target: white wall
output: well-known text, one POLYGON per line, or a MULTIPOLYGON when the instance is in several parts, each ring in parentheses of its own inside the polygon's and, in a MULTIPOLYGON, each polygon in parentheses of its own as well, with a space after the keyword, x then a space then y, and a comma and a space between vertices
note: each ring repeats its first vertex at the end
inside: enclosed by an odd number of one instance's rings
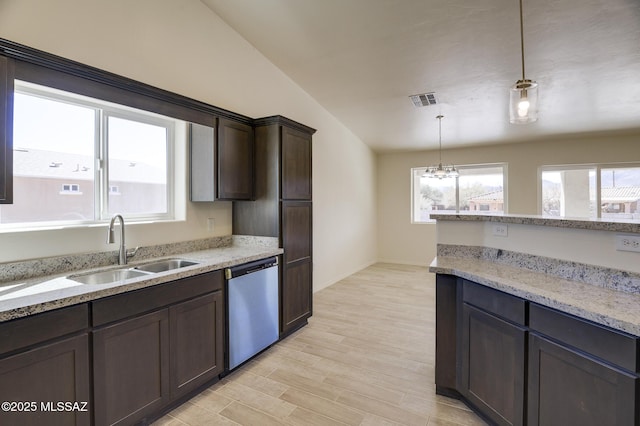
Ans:
MULTIPOLYGON (((0 37, 96 67, 252 117, 261 117, 279 114, 317 129, 313 142, 314 218, 314 285, 317 290, 376 261, 376 157, 364 144, 306 93, 198 0, 55 0, 1 0, 0 5, 0 37)), ((115 249, 104 244, 105 228, 84 228, 0 235, 0 262, 71 253, 115 249)), ((229 235, 231 231, 231 203, 195 204, 187 203, 187 222, 168 224, 131 225, 127 231, 128 246, 180 241, 215 235, 229 235), (215 217, 215 232, 207 232, 207 217, 215 217)))
POLYGON ((628 234, 603 230, 594 230, 508 223, 501 224, 507 228, 507 237, 493 235, 492 228, 496 222, 472 221, 437 221, 437 242, 443 244, 487 247, 580 263, 594 265, 626 271, 640 273, 640 253, 634 252, 620 251, 616 249, 616 236, 628 234))
MULTIPOLYGON (((591 163, 640 162, 640 131, 636 130, 558 137, 526 142, 443 150, 443 158, 457 165, 504 162, 508 164, 508 202, 509 214, 538 214, 538 170, 540 166, 591 163)), ((411 199, 410 180, 410 169, 438 163, 438 151, 378 153, 378 258, 383 261, 422 265, 428 265, 436 255, 436 237, 435 224, 410 224, 411 199)))

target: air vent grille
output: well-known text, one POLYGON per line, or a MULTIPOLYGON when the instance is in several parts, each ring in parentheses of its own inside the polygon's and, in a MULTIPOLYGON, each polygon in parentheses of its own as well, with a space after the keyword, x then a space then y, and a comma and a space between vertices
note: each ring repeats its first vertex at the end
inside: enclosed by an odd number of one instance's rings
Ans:
POLYGON ((418 94, 409 96, 415 107, 421 107, 433 105, 437 104, 437 100, 434 92, 428 92, 430 93, 418 94))

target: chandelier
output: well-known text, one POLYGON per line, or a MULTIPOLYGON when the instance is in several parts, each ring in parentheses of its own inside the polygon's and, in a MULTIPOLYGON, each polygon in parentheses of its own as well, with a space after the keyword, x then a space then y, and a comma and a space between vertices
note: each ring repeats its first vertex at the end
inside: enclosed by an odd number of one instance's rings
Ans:
POLYGON ((460 175, 454 165, 442 165, 442 153, 441 130, 441 121, 444 116, 440 115, 436 116, 439 122, 439 162, 437 166, 433 165, 428 167, 427 168, 422 176, 425 177, 436 178, 440 179, 447 178, 456 178, 460 175))

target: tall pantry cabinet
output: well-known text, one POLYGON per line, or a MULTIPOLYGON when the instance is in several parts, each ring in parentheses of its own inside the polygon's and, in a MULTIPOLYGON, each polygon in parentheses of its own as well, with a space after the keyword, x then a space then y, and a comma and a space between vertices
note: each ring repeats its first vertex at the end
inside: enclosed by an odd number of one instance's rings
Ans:
POLYGON ((278 237, 280 245, 284 250, 283 259, 280 269, 280 331, 283 336, 306 324, 312 312, 312 136, 315 130, 281 116, 275 116, 255 120, 255 201, 250 202, 240 201, 234 202, 233 215, 233 232, 237 235, 248 235, 278 237))

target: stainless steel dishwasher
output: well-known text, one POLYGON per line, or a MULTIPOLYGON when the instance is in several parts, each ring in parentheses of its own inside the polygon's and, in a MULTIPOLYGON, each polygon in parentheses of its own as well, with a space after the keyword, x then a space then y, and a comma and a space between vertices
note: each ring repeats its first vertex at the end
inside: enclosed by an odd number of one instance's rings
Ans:
POLYGON ((278 264, 276 256, 226 269, 228 304, 228 371, 233 369, 278 340, 279 336, 279 305, 278 264))

